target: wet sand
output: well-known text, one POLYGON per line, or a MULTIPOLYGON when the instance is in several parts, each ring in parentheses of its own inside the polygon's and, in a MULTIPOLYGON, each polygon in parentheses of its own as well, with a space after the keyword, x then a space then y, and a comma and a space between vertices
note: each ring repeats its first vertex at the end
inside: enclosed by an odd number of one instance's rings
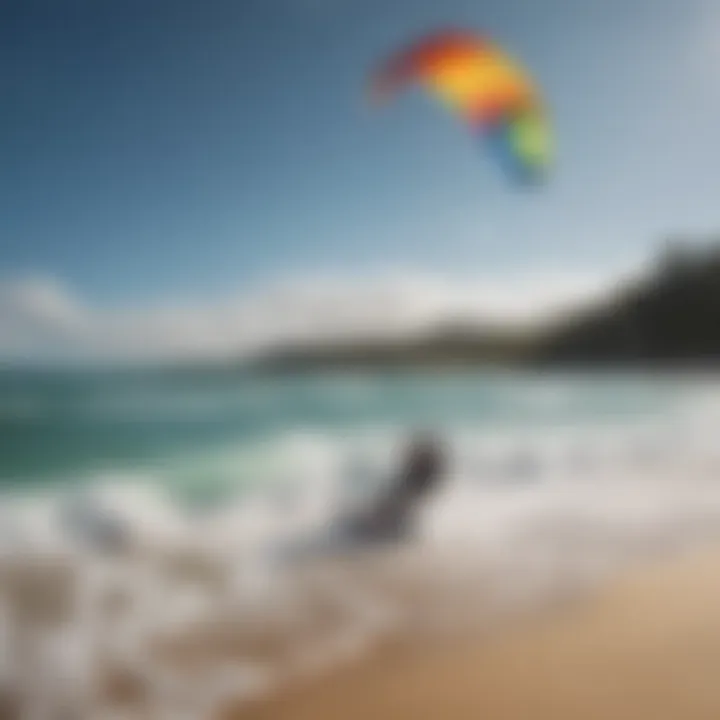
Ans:
POLYGON ((494 639, 465 637, 441 644, 410 644, 381 648, 358 664, 251 706, 231 709, 221 717, 225 720, 363 720, 372 717, 400 720, 435 720, 444 717, 460 720, 639 720, 718 720, 720 713, 720 551, 716 548, 679 557, 624 575, 602 591, 563 610, 546 611, 532 618, 528 617, 494 639))

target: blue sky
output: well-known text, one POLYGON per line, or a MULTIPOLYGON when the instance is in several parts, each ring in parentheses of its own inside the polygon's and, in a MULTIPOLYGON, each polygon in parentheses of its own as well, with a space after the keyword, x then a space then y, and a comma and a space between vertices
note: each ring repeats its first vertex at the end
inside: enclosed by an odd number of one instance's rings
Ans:
POLYGON ((601 268, 640 258, 665 234, 720 229, 718 122, 720 118, 720 10, 707 0, 349 0, 5 0, 0 9, 0 264, 3 278, 47 277, 97 308, 140 307, 170 298, 195 298, 206 302, 283 277, 372 273, 398 267, 461 276, 497 276, 524 268, 601 268), (418 33, 447 24, 487 30, 524 60, 544 89, 555 120, 559 155, 555 177, 544 191, 528 195, 510 186, 461 125, 417 92, 378 114, 362 102, 366 73, 379 58, 418 33))

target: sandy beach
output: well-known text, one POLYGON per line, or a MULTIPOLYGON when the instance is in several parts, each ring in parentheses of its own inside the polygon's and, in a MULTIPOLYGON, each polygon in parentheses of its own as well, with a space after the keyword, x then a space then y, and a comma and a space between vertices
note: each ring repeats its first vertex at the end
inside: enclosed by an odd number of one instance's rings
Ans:
POLYGON ((350 720, 373 717, 412 720, 446 717, 455 719, 542 720, 619 720, 643 718, 658 720, 716 720, 720 715, 720 688, 717 682, 720 666, 720 548, 685 554, 624 575, 593 596, 562 610, 547 611, 523 621, 492 639, 468 637, 439 645, 384 647, 352 667, 347 667, 301 688, 290 689, 272 699, 226 712, 222 720, 350 720))
POLYGON ((84 486, 7 497, 0 507, 0 717, 48 717, 217 720, 388 717, 515 718, 720 718, 720 697, 712 682, 720 656, 720 577, 720 505, 713 417, 689 402, 688 418, 634 428, 601 427, 504 430, 491 438, 472 429, 453 435, 446 481, 418 510, 412 535, 400 543, 353 541, 340 531, 348 510, 381 486, 383 468, 395 467, 390 434, 348 444, 325 437, 262 448, 288 466, 287 486, 261 473, 254 491, 229 490, 223 501, 203 507, 182 500, 158 477, 96 479, 84 486), (345 466, 354 455, 372 464, 357 475, 345 466))

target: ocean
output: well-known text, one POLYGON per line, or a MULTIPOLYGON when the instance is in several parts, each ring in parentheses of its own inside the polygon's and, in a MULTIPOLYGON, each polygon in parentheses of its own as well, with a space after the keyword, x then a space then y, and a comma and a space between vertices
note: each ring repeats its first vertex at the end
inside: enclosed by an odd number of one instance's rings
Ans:
POLYGON ((84 371, 7 371, 0 374, 0 497, 32 507, 32 497, 61 506, 89 496, 108 495, 117 513, 124 502, 166 505, 165 512, 186 520, 235 507, 248 510, 259 502, 284 508, 282 525, 291 525, 286 506, 291 503, 300 518, 324 508, 325 516, 315 522, 329 523, 337 510, 376 491, 391 477, 401 458, 405 441, 416 431, 434 431, 447 445, 452 473, 479 487, 514 487, 523 481, 538 488, 575 472, 581 478, 603 470, 622 471, 645 460, 662 466, 662 456, 707 436, 705 453, 712 452, 713 440, 707 417, 720 384, 711 379, 638 374, 479 372, 436 373, 428 372, 325 373, 270 376, 234 370, 128 369, 84 371))
POLYGON ((338 443, 365 435, 398 436, 417 428, 432 429, 448 436, 477 431, 478 437, 555 429, 579 430, 615 426, 636 426, 671 419, 695 393, 701 397, 705 388, 666 379, 599 375, 554 376, 496 372, 445 374, 310 375, 265 377, 240 372, 131 370, 83 372, 0 372, 0 483, 6 488, 74 484, 104 473, 158 473, 157 481, 179 490, 224 490, 236 492, 268 482, 264 469, 257 465, 263 454, 276 459, 293 437, 311 436, 324 443, 338 443))
MULTIPOLYGON (((64 646, 49 644, 48 659, 75 648, 64 662, 76 673, 65 685, 78 689, 77 675, 94 673, 98 637, 102 637, 104 662, 127 657, 154 678, 160 670, 146 660, 156 643, 191 632, 197 637, 217 637, 209 629, 223 617, 223 635, 234 635, 241 657, 216 659, 234 678, 222 692, 230 695, 265 691, 295 674, 334 664, 403 626, 425 631, 444 622, 490 621, 565 594, 582 591, 631 563, 714 539, 720 534, 720 450, 714 434, 720 414, 720 380, 710 377, 630 373, 537 373, 512 371, 327 373, 269 376, 234 370, 3 371, 0 375, 0 559, 21 575, 43 577, 62 568, 90 594, 65 608, 64 646), (448 448, 448 472, 438 493, 419 513, 417 536, 403 546, 381 550, 341 545, 333 531, 340 517, 381 490, 401 460, 405 442, 417 430, 437 432, 448 448), (126 595, 125 619, 88 620, 87 611, 110 586, 126 595), (257 638, 273 635, 272 651, 257 638)), ((5 583, 0 601, 0 661, 3 656, 3 619, 13 624, 13 583, 5 583)), ((221 691, 198 675, 193 697, 207 699, 221 691)), ((161 700, 167 713, 186 702, 180 689, 161 700)), ((165 687, 169 671, 150 687, 165 687)))

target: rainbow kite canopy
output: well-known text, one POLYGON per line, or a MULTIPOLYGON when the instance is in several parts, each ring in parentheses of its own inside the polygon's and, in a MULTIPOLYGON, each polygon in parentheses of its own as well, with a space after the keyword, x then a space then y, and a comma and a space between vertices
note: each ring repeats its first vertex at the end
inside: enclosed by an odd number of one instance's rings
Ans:
POLYGON ((374 100, 382 102, 412 83, 420 83, 463 119, 481 137, 512 179, 525 183, 534 183, 544 178, 550 164, 551 146, 549 125, 538 92, 528 75, 506 54, 490 41, 464 31, 443 31, 426 37, 390 58, 372 77, 371 89, 374 100))

